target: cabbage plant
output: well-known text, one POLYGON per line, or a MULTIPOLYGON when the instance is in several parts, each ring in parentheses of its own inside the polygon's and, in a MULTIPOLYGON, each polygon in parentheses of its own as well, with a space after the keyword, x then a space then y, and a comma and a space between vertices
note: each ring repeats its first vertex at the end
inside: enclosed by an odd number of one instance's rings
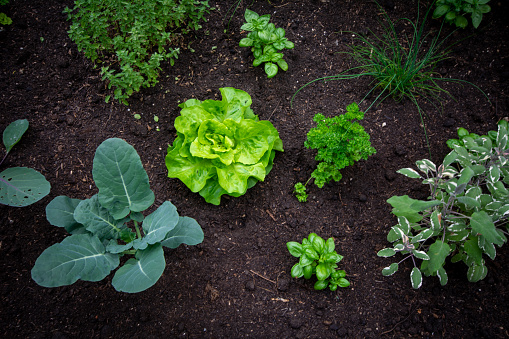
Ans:
POLYGON ((46 208, 47 219, 52 225, 64 228, 70 235, 62 241, 47 248, 37 259, 31 273, 34 281, 42 287, 56 287, 73 284, 78 280, 89 281, 100 281, 116 269, 111 283, 117 291, 135 293, 143 291, 154 285, 161 276, 166 266, 163 247, 174 249, 182 244, 195 245, 203 241, 204 235, 200 225, 192 218, 179 216, 176 207, 167 200, 145 218, 143 212, 153 205, 155 196, 150 187, 148 176, 144 169, 140 158, 134 148, 122 139, 113 138, 105 141, 97 148, 93 163, 93 178, 99 192, 86 200, 74 199, 64 196, 58 196, 49 203, 46 208), (129 260, 119 260, 124 256, 129 256, 129 260))
POLYGON ((168 149, 168 153, 165 159, 169 178, 179 178, 191 191, 199 193, 208 202, 219 206, 222 194, 238 197, 246 193, 247 189, 252 187, 259 181, 263 181, 272 168, 275 155, 275 151, 283 151, 283 144, 275 127, 268 121, 260 121, 250 107, 252 101, 250 95, 244 91, 229 87, 220 89, 222 100, 204 100, 190 99, 178 106, 182 108, 181 115, 175 119, 175 127, 177 131, 177 137, 168 149))

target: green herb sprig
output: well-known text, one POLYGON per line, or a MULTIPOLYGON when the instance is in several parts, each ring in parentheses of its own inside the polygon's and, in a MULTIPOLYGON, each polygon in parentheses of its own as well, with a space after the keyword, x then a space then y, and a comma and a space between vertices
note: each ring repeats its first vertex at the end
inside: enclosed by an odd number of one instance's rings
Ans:
POLYGON ((292 256, 299 258, 299 262, 294 265, 291 270, 291 276, 295 278, 299 278, 304 276, 305 279, 309 279, 315 274, 318 280, 314 285, 314 290, 322 290, 328 287, 331 291, 335 291, 339 287, 348 287, 351 283, 345 278, 347 273, 343 270, 335 270, 339 266, 336 264, 344 258, 335 251, 334 239, 330 238, 326 241, 315 233, 311 233, 308 237, 303 239, 302 244, 295 242, 287 242, 287 248, 292 256))
POLYGON ((314 179, 315 184, 320 188, 332 180, 337 181, 341 180, 342 176, 340 170, 348 166, 353 165, 355 161, 365 160, 377 151, 371 145, 369 135, 357 121, 362 120, 364 116, 364 112, 360 111, 357 103, 348 104, 346 113, 332 118, 327 118, 321 114, 316 114, 313 120, 318 124, 308 132, 307 139, 304 144, 306 148, 315 149, 318 151, 315 158, 318 162, 317 168, 312 172, 311 177, 305 184, 297 183, 294 187, 294 192, 301 203, 307 201, 306 186, 310 180, 314 179))
POLYGON ((270 14, 259 16, 256 12, 246 9, 245 16, 246 23, 241 26, 241 30, 250 32, 247 37, 240 40, 239 47, 251 47, 254 57, 253 66, 257 67, 263 63, 265 72, 268 78, 274 77, 278 72, 278 67, 285 71, 288 71, 288 63, 283 59, 284 54, 279 51, 294 48, 294 43, 288 40, 285 36, 286 32, 283 28, 276 28, 273 23, 269 23, 270 19, 270 14))
POLYGON ((465 16, 470 13, 473 27, 478 28, 483 18, 483 15, 491 11, 491 7, 487 3, 491 0, 437 0, 435 4, 435 9, 433 13, 433 18, 436 19, 444 16, 444 20, 450 24, 453 24, 457 27, 466 28, 468 24, 468 20, 465 16))

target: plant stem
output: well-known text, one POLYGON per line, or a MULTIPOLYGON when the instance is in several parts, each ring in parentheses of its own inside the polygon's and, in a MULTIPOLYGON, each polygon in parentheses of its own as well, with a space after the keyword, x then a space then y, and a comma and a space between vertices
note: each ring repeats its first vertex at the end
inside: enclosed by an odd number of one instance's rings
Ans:
POLYGON ((142 237, 137 221, 134 220, 134 223, 138 239, 141 239, 142 237))
POLYGON ((9 152, 6 152, 4 156, 0 162, 0 165, 3 163, 9 152))

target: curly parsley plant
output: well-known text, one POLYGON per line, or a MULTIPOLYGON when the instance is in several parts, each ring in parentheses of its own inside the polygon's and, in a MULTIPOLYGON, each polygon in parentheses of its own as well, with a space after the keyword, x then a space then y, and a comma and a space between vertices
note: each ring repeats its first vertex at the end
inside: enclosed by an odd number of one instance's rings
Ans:
POLYGON ((354 165, 354 161, 365 160, 377 151, 371 145, 369 135, 357 121, 362 120, 364 116, 364 112, 360 111, 356 102, 347 106, 347 111, 345 114, 331 118, 327 118, 320 114, 316 114, 313 120, 317 123, 317 126, 309 131, 307 135, 307 139, 304 144, 307 148, 319 150, 315 158, 319 162, 316 169, 312 173, 306 184, 297 183, 294 187, 294 192, 300 202, 307 202, 306 186, 312 178, 315 180, 315 184, 320 188, 332 180, 337 181, 341 180, 342 176, 340 170, 348 166, 354 165))

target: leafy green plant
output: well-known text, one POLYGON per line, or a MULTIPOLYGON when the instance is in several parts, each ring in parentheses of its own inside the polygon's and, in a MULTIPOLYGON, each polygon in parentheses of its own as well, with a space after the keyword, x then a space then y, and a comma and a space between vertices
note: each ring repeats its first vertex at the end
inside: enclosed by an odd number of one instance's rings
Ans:
MULTIPOLYGON (((51 188, 50 184, 41 173, 33 169, 24 167, 13 167, 5 170, 0 173, 0 204, 16 207, 22 207, 30 205, 40 200, 49 194, 51 188)), ((6 149, 6 153, 0 162, 2 164, 11 150, 19 141, 30 125, 27 119, 21 119, 13 122, 3 131, 3 143, 6 149)))
POLYGON ((256 67, 264 63, 264 69, 268 78, 274 77, 278 72, 278 67, 285 71, 288 69, 288 63, 283 59, 284 54, 279 51, 294 48, 294 43, 288 40, 285 36, 286 31, 282 28, 276 28, 273 23, 269 23, 270 19, 270 14, 259 16, 256 12, 246 9, 244 17, 246 21, 240 29, 249 32, 246 38, 240 40, 239 47, 251 47, 255 59, 252 65, 256 67))
POLYGON ((175 127, 177 131, 177 137, 168 149, 168 153, 165 160, 169 178, 179 178, 191 191, 199 193, 208 202, 219 206, 222 194, 226 194, 236 197, 245 194, 247 189, 252 187, 259 181, 263 181, 272 168, 276 150, 283 151, 283 145, 278 133, 270 121, 260 121, 250 107, 252 102, 249 93, 229 87, 220 89, 222 100, 210 100, 200 101, 196 99, 190 99, 178 106, 182 108, 180 116, 175 119, 175 127))
POLYGON ((471 14, 472 25, 476 28, 479 26, 484 14, 491 11, 491 7, 487 3, 491 0, 437 0, 435 4, 435 9, 433 13, 433 18, 435 19, 443 16, 445 21, 451 24, 455 24, 457 27, 466 28, 468 24, 468 20, 465 17, 466 14, 471 14))
MULTIPOLYGON (((113 0, 109 1, 93 0, 76 0, 73 9, 66 8, 64 12, 68 14, 68 19, 73 21, 68 33, 70 37, 81 51, 97 65, 102 65, 101 70, 102 79, 108 81, 108 88, 114 87, 114 98, 127 105, 127 99, 141 88, 150 87, 156 85, 161 62, 168 59, 172 67, 179 53, 178 43, 181 35, 200 28, 199 22, 205 19, 205 14, 209 12, 208 1, 186 0, 159 0, 129 1, 113 0)), ((107 95, 106 102, 111 98, 107 95)))
POLYGON ((335 270, 339 266, 336 264, 344 258, 335 251, 334 239, 330 238, 326 241, 316 234, 312 232, 308 237, 303 239, 302 244, 295 242, 287 242, 287 248, 292 256, 299 258, 299 262, 294 265, 291 270, 291 276, 295 278, 305 277, 305 279, 310 279, 315 274, 317 278, 317 282, 313 285, 315 290, 322 290, 329 287, 331 291, 335 291, 339 287, 347 287, 351 284, 345 277, 347 273, 343 270, 335 270))
MULTIPOLYGON (((0 12, 0 25, 8 25, 12 24, 12 19, 5 14, 0 12)), ((7 0, 0 0, 0 5, 5 5, 9 3, 9 1, 7 0)), ((1 28, 0 30, 1 32, 1 28)))
POLYGON ((360 111, 357 103, 348 104, 346 113, 332 118, 327 118, 320 114, 316 114, 313 120, 318 124, 308 132, 307 139, 304 144, 307 148, 318 150, 315 159, 319 162, 316 169, 312 173, 306 184, 297 183, 294 188, 294 192, 300 202, 307 202, 306 186, 313 178, 315 183, 320 188, 332 180, 337 181, 341 180, 342 176, 340 170, 348 166, 354 165, 354 161, 365 160, 377 151, 371 145, 369 135, 357 121, 363 120, 364 112, 360 111))
POLYGON ((417 167, 422 174, 411 168, 405 168, 397 171, 408 177, 418 179, 430 187, 430 198, 425 201, 413 199, 407 196, 393 196, 388 201, 393 207, 392 213, 398 217, 398 224, 392 227, 387 238, 394 246, 377 252, 380 257, 390 257, 400 252, 406 256, 400 261, 393 263, 381 271, 386 277, 395 273, 402 261, 411 258, 415 267, 411 270, 411 283, 414 288, 419 288, 422 283, 422 273, 427 276, 438 276, 441 284, 446 285, 448 278, 444 265, 447 258, 451 256, 451 263, 463 261, 468 268, 467 277, 469 281, 474 282, 484 279, 487 273, 484 256, 494 259, 496 255, 496 246, 500 247, 506 242, 509 229, 507 218, 509 210, 509 192, 506 187, 509 183, 509 167, 508 122, 500 121, 497 131, 490 131, 486 137, 470 133, 464 129, 458 129, 459 139, 450 139, 447 144, 453 149, 438 167, 432 162, 426 159, 416 162, 417 167), (415 259, 423 260, 419 268, 415 259))
POLYGON ((201 227, 194 219, 179 216, 175 207, 171 202, 167 201, 146 217, 142 213, 154 203, 154 194, 150 188, 148 176, 135 149, 122 139, 114 138, 105 141, 97 148, 93 162, 93 178, 99 192, 86 200, 73 199, 66 196, 58 196, 49 203, 46 208, 47 219, 52 225, 63 228, 71 234, 61 242, 53 245, 45 250, 36 261, 31 273, 34 281, 43 287, 55 287, 73 284, 79 279, 86 281, 100 281, 120 265, 120 258, 125 255, 134 256, 126 261, 115 273, 111 283, 117 291, 134 293, 146 290, 157 282, 166 267, 164 256, 163 247, 176 248, 181 244, 194 245, 201 243, 204 237, 201 227))

